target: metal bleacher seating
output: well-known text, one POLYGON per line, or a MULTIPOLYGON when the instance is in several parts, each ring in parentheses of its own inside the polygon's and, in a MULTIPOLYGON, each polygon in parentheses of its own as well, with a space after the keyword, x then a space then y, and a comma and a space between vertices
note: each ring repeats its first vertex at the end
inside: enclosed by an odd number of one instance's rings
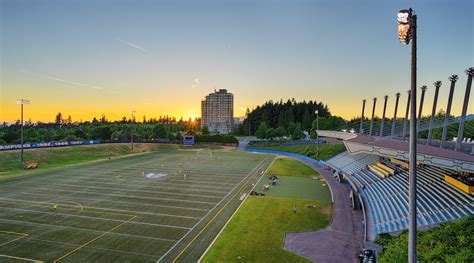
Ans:
MULTIPOLYGON (((346 153, 328 161, 330 165, 342 171, 351 182, 351 185, 357 187, 356 191, 360 193, 366 204, 366 213, 371 224, 368 224, 370 234, 375 237, 379 234, 406 230, 408 226, 408 181, 407 162, 393 159, 385 159, 380 163, 380 157, 361 153, 352 155, 346 153)), ((417 226, 426 226, 474 215, 474 198, 458 189, 446 183, 443 175, 454 173, 446 169, 430 166, 423 166, 418 169, 417 178, 418 187, 417 206, 417 226)))

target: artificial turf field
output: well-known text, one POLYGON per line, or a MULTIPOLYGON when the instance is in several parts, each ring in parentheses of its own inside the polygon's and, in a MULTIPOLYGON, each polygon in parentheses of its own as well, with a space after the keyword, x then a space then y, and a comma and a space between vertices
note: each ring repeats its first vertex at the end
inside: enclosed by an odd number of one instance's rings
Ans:
POLYGON ((273 156, 229 151, 187 150, 162 150, 154 152, 42 172, 37 174, 0 181, 0 262, 21 262, 34 261, 57 262, 144 262, 196 261, 239 204, 241 195, 249 190, 273 159, 273 156), (160 179, 151 179, 141 176, 141 169, 147 172, 162 172, 170 175, 160 179), (53 211, 53 204, 58 204, 57 210, 53 211), (183 173, 192 172, 184 178, 183 173))

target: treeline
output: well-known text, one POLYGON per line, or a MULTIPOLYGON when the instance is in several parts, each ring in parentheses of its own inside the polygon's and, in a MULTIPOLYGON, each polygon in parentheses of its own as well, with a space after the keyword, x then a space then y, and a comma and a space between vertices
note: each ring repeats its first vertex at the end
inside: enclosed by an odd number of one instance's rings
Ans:
MULTIPOLYGON (((71 124, 41 123, 36 124, 28 123, 24 125, 24 143, 35 143, 55 141, 71 141, 99 139, 103 142, 130 142, 133 131, 134 142, 179 142, 182 138, 182 133, 190 134, 194 134, 200 130, 198 122, 168 123, 147 123, 127 122, 123 123, 119 122, 88 122, 80 124, 71 124)), ((1 125, 0 130, 0 144, 20 144, 20 131, 21 125, 17 123, 10 125, 1 125)))
POLYGON ((333 129, 344 125, 345 121, 341 117, 332 116, 328 107, 321 102, 311 101, 307 101, 297 102, 294 98, 285 102, 281 101, 277 102, 269 101, 251 111, 247 109, 247 117, 242 124, 238 126, 236 133, 240 135, 255 135, 259 138, 271 139, 281 137, 290 137, 294 139, 302 139, 304 131, 315 135, 316 125, 316 111, 318 111, 319 117, 319 129, 333 129))

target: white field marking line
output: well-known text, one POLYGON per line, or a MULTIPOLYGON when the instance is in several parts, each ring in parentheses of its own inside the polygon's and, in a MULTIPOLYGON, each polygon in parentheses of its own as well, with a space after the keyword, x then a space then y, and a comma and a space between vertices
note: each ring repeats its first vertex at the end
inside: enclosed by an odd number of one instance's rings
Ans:
MULTIPOLYGON (((84 179, 74 180, 69 180, 59 179, 59 180, 70 183, 80 183, 84 181, 89 182, 93 182, 103 184, 123 186, 138 186, 136 187, 150 186, 151 184, 144 180, 140 181, 142 184, 136 184, 130 183, 122 176, 119 178, 123 180, 121 183, 116 183, 112 182, 118 178, 109 178, 112 180, 88 180, 84 179), (124 184, 125 181, 128 184, 124 184)), ((190 184, 168 182, 165 180, 156 180, 155 182, 159 182, 162 187, 166 187, 168 185, 186 186, 190 187, 190 184)), ((228 187, 216 186, 208 184, 199 184, 195 183, 191 185, 202 188, 209 188, 213 189, 217 188, 226 189, 231 189, 228 187)), ((27 183, 41 183, 39 182, 46 184, 48 184, 52 181, 47 179, 43 179, 41 180, 35 180, 27 183)), ((15 182, 15 184, 3 185, 5 187, 9 187, 7 186, 22 184, 26 182, 15 182)), ((152 180, 154 179, 149 179, 152 180)))
POLYGON ((15 259, 20 260, 26 261, 39 263, 43 263, 44 261, 37 260, 33 259, 18 257, 8 255, 0 254, 0 257, 15 259))
MULTIPOLYGON (((16 208, 1 206, 0 204, 0 210, 5 209, 7 210, 20 211, 28 212, 34 214, 60 215, 61 216, 68 217, 72 217, 83 218, 91 220, 91 221, 96 220, 101 221, 118 222, 122 222, 125 220, 106 218, 98 217, 94 217, 81 215, 77 215, 58 212, 52 212, 33 210, 21 208, 16 208)), ((178 226, 151 223, 143 222, 139 222, 137 221, 132 224, 143 225, 158 227, 170 228, 183 229, 190 229, 190 227, 178 226)))
POLYGON ((274 156, 272 161, 266 169, 263 174, 258 180, 245 197, 241 202, 237 208, 218 233, 200 257, 197 262, 200 263, 203 258, 207 253, 209 250, 219 237, 229 223, 232 219, 237 213, 248 197, 250 192, 252 192, 259 183, 260 181, 265 175, 269 169, 276 159, 274 156))
MULTIPOLYGON (((111 188, 98 186, 80 185, 75 185, 56 183, 50 183, 49 186, 63 186, 68 187, 73 189, 73 190, 79 187, 79 188, 96 189, 106 189, 111 191, 115 191, 119 190, 122 192, 135 192, 155 194, 162 194, 176 196, 186 196, 197 197, 210 198, 219 199, 222 197, 216 196, 203 195, 193 194, 182 193, 170 192, 157 191, 135 190, 130 190, 111 188)), ((37 184, 34 186, 16 186, 18 187, 31 189, 31 188, 35 189, 39 189, 37 184)), ((42 189, 48 190, 52 190, 56 188, 52 187, 54 188, 44 187, 43 185, 42 189)), ((23 183, 26 184, 33 184, 31 183, 23 183)), ((151 196, 143 196, 146 197, 153 197, 151 196)), ((65 190, 63 187, 61 190, 65 190)), ((135 195, 131 195, 129 196, 133 196, 135 195)))
MULTIPOLYGON (((101 234, 102 234, 108 231, 97 230, 67 226, 55 225, 43 223, 38 223, 26 221, 7 219, 0 218, 0 221, 4 221, 13 224, 22 226, 27 225, 35 226, 45 228, 59 228, 73 231, 72 230, 81 232, 89 232, 101 234)), ((139 239, 147 239, 159 241, 164 241, 173 243, 179 241, 170 239, 154 237, 142 236, 117 232, 109 232, 106 234, 118 235, 120 236, 131 237, 139 239)))
MULTIPOLYGON (((114 249, 104 248, 92 246, 84 246, 84 248, 91 249, 96 251, 100 251, 117 252, 115 253, 134 255, 149 257, 156 257, 157 255, 146 254, 135 252, 131 252, 114 249)), ((78 245, 79 244, 75 244, 66 242, 59 242, 47 240, 37 238, 27 237, 29 238, 25 238, 25 240, 39 241, 41 242, 55 244, 60 244, 71 247, 77 247, 78 245)))
MULTIPOLYGON (((210 204, 212 205, 216 203, 214 202, 199 201, 191 200, 175 199, 171 198, 151 197, 138 196, 132 195, 124 195, 118 194, 104 193, 92 191, 77 191, 74 193, 94 194, 106 196, 113 196, 129 198, 134 198, 150 200, 163 200, 167 201, 186 202, 191 203, 206 204, 210 204)), ((53 189, 42 187, 37 189, 39 190, 51 190, 53 189)), ((56 189, 54 189, 54 191, 64 192, 68 192, 66 190, 56 189)))
POLYGON ((248 175, 241 180, 241 182, 236 185, 226 196, 222 198, 222 200, 217 203, 211 210, 194 225, 192 229, 188 230, 188 231, 184 236, 180 238, 178 242, 173 245, 166 253, 157 260, 157 263, 158 263, 165 257, 180 243, 206 218, 213 210, 217 207, 233 192, 238 188, 243 181, 247 178, 259 167, 260 167, 264 160, 263 160, 255 166, 248 174, 248 175))
MULTIPOLYGON (((104 185, 111 185, 126 186, 130 187, 135 186, 133 189, 141 187, 155 189, 157 188, 172 189, 184 190, 190 188, 194 186, 198 187, 217 188, 230 189, 229 187, 209 186, 209 184, 205 185, 193 184, 186 184, 180 183, 182 184, 173 183, 170 185, 175 185, 179 186, 181 185, 186 187, 184 188, 170 187, 167 185, 162 185, 163 181, 153 181, 161 184, 129 184, 125 185, 122 183, 111 183, 109 179, 105 181, 101 182, 95 182, 104 185)), ((200 188, 201 189, 188 189, 191 191, 201 192, 220 193, 227 193, 227 191, 213 191, 200 188)), ((37 184, 39 182, 23 182, 15 184, 15 186, 23 184, 28 183, 35 183, 37 184)), ((83 183, 83 181, 79 180, 77 181, 67 181, 65 182, 72 183, 83 183)), ((124 188, 116 188, 119 189, 119 190, 124 188)), ((44 184, 49 184, 49 182, 48 182, 44 184)), ((183 180, 180 181, 183 182, 183 180)), ((6 184, 5 187, 7 187, 6 184)), ((63 181, 65 180, 60 180, 63 181)))
MULTIPOLYGON (((140 214, 158 216, 170 217, 181 218, 197 220, 201 219, 201 217, 194 217, 175 215, 166 214, 150 212, 140 211, 129 210, 117 209, 109 208, 95 207, 87 206, 88 210, 94 210, 101 211, 106 213, 110 211, 122 213, 136 214, 140 214)), ((4 200, 16 202, 22 201, 21 202, 37 204, 51 204, 48 202, 39 202, 28 200, 17 199, 13 198, 9 199, 5 198, 0 198, 0 200, 4 200)))
POLYGON ((160 205, 144 203, 140 203, 123 201, 119 201, 107 199, 88 198, 82 197, 65 197, 54 195, 50 195, 34 193, 26 192, 21 192, 20 194, 32 195, 49 197, 60 198, 63 200, 68 201, 72 201, 68 199, 70 199, 81 200, 99 202, 107 202, 121 204, 125 204, 142 206, 161 207, 169 208, 174 209, 178 209, 196 211, 209 211, 209 209, 205 209, 189 207, 168 206, 164 205, 160 205))

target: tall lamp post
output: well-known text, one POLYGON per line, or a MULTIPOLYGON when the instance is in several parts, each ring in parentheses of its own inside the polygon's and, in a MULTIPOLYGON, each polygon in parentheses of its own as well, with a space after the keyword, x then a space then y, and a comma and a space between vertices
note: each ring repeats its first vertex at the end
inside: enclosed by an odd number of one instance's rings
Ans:
POLYGON ((20 160, 22 169, 24 166, 24 150, 23 146, 24 142, 24 122, 23 105, 28 104, 30 104, 30 100, 20 99, 18 101, 17 99, 17 104, 21 105, 21 143, 20 160))
POLYGON ((400 10, 397 16, 398 28, 398 35, 401 43, 407 45, 412 41, 411 62, 411 97, 410 130, 409 153, 409 229, 408 252, 408 262, 413 263, 417 262, 416 249, 416 233, 417 229, 416 208, 416 161, 417 147, 416 106, 416 86, 417 74, 416 76, 417 62, 416 54, 417 50, 417 16, 413 14, 413 10, 411 8, 407 10, 400 10))
POLYGON ((131 111, 132 117, 131 123, 132 121, 131 130, 131 151, 133 154, 134 146, 134 140, 133 135, 134 137, 133 131, 134 131, 133 127, 135 120, 135 115, 136 111, 133 110, 131 111))
POLYGON ((317 118, 316 119, 317 125, 316 129, 317 127, 316 131, 317 141, 317 156, 319 156, 320 149, 319 144, 319 132, 318 134, 319 126, 319 112, 317 109, 315 112, 317 118))

